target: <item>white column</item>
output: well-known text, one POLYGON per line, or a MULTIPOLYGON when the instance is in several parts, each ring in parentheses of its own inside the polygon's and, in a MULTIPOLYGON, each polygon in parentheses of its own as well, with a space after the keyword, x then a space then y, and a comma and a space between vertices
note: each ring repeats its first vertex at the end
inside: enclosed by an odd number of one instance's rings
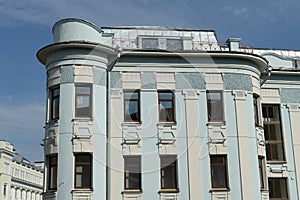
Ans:
POLYGON ((187 148, 188 156, 189 178, 188 176, 189 182, 189 190, 190 200, 194 200, 198 199, 201 195, 201 191, 200 182, 201 179, 200 174, 200 160, 199 155, 198 157, 200 151, 199 134, 199 122, 198 124, 199 118, 198 93, 194 91, 184 91, 185 99, 186 114, 187 134, 187 148))
POLYGON ((248 122, 251 118, 250 117, 254 118, 253 116, 249 116, 249 113, 247 109, 251 109, 247 107, 246 102, 247 92, 245 91, 233 91, 233 94, 235 98, 236 120, 237 127, 238 143, 239 158, 240 162, 241 180, 241 186, 242 190, 241 192, 242 198, 243 200, 254 199, 253 191, 256 191, 253 187, 253 175, 249 169, 253 164, 251 163, 253 159, 258 159, 258 155, 256 158, 250 159, 249 158, 251 154, 251 148, 249 144, 249 140, 252 139, 248 136, 250 135, 248 126, 248 122))
POLYGON ((295 166, 297 187, 298 193, 298 199, 300 195, 300 182, 299 184, 300 176, 300 122, 300 113, 299 104, 293 104, 295 105, 289 104, 288 105, 290 120, 291 128, 293 145, 293 149, 295 166))
POLYGON ((16 194, 15 193, 16 191, 14 187, 11 187, 11 200, 15 200, 16 194))

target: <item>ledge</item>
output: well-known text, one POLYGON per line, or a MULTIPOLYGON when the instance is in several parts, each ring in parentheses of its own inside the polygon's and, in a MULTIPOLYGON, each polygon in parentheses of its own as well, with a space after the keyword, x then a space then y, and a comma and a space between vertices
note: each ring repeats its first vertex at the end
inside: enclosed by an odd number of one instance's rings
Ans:
POLYGON ((178 189, 162 189, 158 192, 159 194, 164 193, 178 193, 181 191, 178 189))
POLYGON ((134 189, 130 190, 125 190, 120 193, 122 194, 142 194, 143 192, 143 190, 141 189, 134 189))

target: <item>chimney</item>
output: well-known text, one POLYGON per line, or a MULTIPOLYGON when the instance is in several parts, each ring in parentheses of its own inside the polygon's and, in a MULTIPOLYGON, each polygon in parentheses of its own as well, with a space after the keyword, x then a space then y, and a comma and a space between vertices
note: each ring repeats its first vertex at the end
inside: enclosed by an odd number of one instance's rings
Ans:
POLYGON ((226 44, 227 42, 230 51, 240 51, 240 44, 241 38, 231 38, 227 39, 226 44))

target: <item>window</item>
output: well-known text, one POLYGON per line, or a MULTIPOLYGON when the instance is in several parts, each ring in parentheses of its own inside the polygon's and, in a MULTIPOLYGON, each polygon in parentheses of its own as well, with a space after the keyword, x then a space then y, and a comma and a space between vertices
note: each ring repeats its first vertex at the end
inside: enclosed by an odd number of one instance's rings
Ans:
POLYGON ((75 157, 75 188, 91 188, 91 177, 92 167, 91 154, 76 154, 75 157))
POLYGON ((160 169, 161 175, 161 189, 178 189, 177 184, 177 156, 172 155, 170 156, 161 156, 161 171, 160 169))
POLYGON ((213 188, 228 188, 227 169, 227 159, 226 155, 214 155, 210 157, 211 178, 212 189, 213 188))
POLYGON ((7 184, 4 184, 3 187, 3 196, 6 196, 7 194, 7 184))
POLYGON ((52 120, 59 119, 59 110, 60 94, 60 88, 56 88, 58 87, 50 89, 51 92, 50 97, 50 119, 52 120))
POLYGON ((124 94, 124 107, 125 113, 124 120, 127 122, 140 122, 140 92, 138 91, 125 91, 124 94))
POLYGON ((53 155, 48 157, 49 166, 48 177, 48 187, 51 191, 51 189, 56 189, 57 187, 57 171, 58 157, 57 155, 53 155))
POLYGON ((159 121, 162 122, 173 122, 175 121, 174 110, 174 95, 172 91, 159 91, 158 94, 159 113, 159 121))
POLYGON ((253 95, 253 102, 254 112, 254 116, 255 126, 261 126, 260 120, 261 122, 260 117, 259 108, 259 104, 258 100, 259 96, 255 95, 253 95))
POLYGON ((167 50, 171 51, 182 50, 183 48, 183 41, 180 39, 166 39, 167 45, 167 50))
POLYGON ((90 118, 92 113, 91 102, 91 94, 92 94, 90 85, 76 85, 75 94, 76 92, 76 109, 75 113, 76 117, 83 117, 90 118))
POLYGON ((264 104, 262 105, 264 128, 264 132, 266 144, 266 148, 267 160, 274 161, 285 161, 284 154, 282 136, 281 124, 280 115, 280 109, 279 105, 271 104, 264 104))
POLYGON ((145 49, 157 49, 159 48, 158 39, 156 38, 143 38, 142 41, 142 48, 145 49))
POLYGON ((287 184, 286 179, 287 178, 269 178, 268 182, 269 186, 269 194, 270 200, 288 200, 287 184))
POLYGON ((265 164, 264 157, 260 157, 258 158, 259 164, 259 169, 260 179, 261 189, 265 189, 265 180, 266 182, 265 173, 265 164))
POLYGON ((223 120, 223 104, 222 95, 221 91, 207 91, 207 103, 208 121, 211 122, 222 122, 223 120))
POLYGON ((135 189, 140 190, 141 190, 141 157, 139 156, 127 156, 125 157, 124 158, 124 181, 125 179, 124 186, 125 190, 135 189))

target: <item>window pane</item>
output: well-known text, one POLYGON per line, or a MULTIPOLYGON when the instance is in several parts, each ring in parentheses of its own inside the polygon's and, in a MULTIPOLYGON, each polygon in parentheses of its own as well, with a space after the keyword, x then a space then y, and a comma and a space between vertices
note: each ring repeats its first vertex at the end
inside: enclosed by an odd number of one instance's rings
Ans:
POLYGON ((58 88, 54 88, 56 89, 52 89, 51 93, 50 106, 50 118, 53 119, 58 119, 59 117, 59 107, 60 93, 60 89, 58 88))
POLYGON ((270 199, 288 199, 287 187, 286 178, 269 178, 269 183, 270 199))
POLYGON ((211 156, 210 160, 211 170, 211 178, 212 188, 227 188, 227 169, 226 156, 222 156, 211 156))
POLYGON ((76 86, 76 117, 91 117, 91 87, 89 86, 76 86))
POLYGON ((171 51, 182 50, 183 48, 183 41, 179 39, 169 39, 165 40, 167 41, 167 50, 171 51))
POLYGON ((141 160, 140 156, 132 156, 128 157, 124 157, 124 161, 125 165, 124 167, 125 179, 125 189, 141 189, 141 166, 140 164, 141 160))
POLYGON ((142 48, 145 49, 158 49, 158 39, 154 38, 143 38, 142 41, 142 48))
POLYGON ((263 104, 262 106, 264 121, 264 132, 266 143, 266 147, 267 159, 269 160, 273 160, 282 161, 285 159, 284 156, 284 150, 283 146, 282 135, 281 126, 279 105, 274 105, 270 104, 270 105, 263 104))
POLYGON ((162 121, 171 122, 175 121, 174 114, 174 96, 172 91, 161 91, 158 93, 159 109, 159 120, 162 121))
POLYGON ((91 186, 91 173, 92 169, 91 166, 91 155, 89 154, 82 154, 80 155, 75 155, 75 187, 84 188, 90 188, 91 186))
POLYGON ((162 157, 161 158, 161 188, 164 189, 177 189, 177 160, 176 162, 177 157, 175 156, 164 156, 162 157))
POLYGON ((56 189, 57 187, 57 155, 49 157, 48 156, 49 164, 49 169, 48 173, 49 171, 48 178, 48 188, 51 189, 56 189))
POLYGON ((207 107, 208 117, 208 121, 212 122, 213 121, 223 121, 223 106, 221 92, 214 92, 208 91, 207 94, 207 107))
POLYGON ((139 103, 139 92, 137 91, 133 92, 125 92, 124 99, 125 97, 124 107, 125 117, 124 115, 125 121, 132 121, 139 122, 140 120, 139 103))
POLYGON ((90 87, 86 86, 76 86, 76 93, 79 94, 83 94, 90 95, 91 91, 90 93, 90 87))

